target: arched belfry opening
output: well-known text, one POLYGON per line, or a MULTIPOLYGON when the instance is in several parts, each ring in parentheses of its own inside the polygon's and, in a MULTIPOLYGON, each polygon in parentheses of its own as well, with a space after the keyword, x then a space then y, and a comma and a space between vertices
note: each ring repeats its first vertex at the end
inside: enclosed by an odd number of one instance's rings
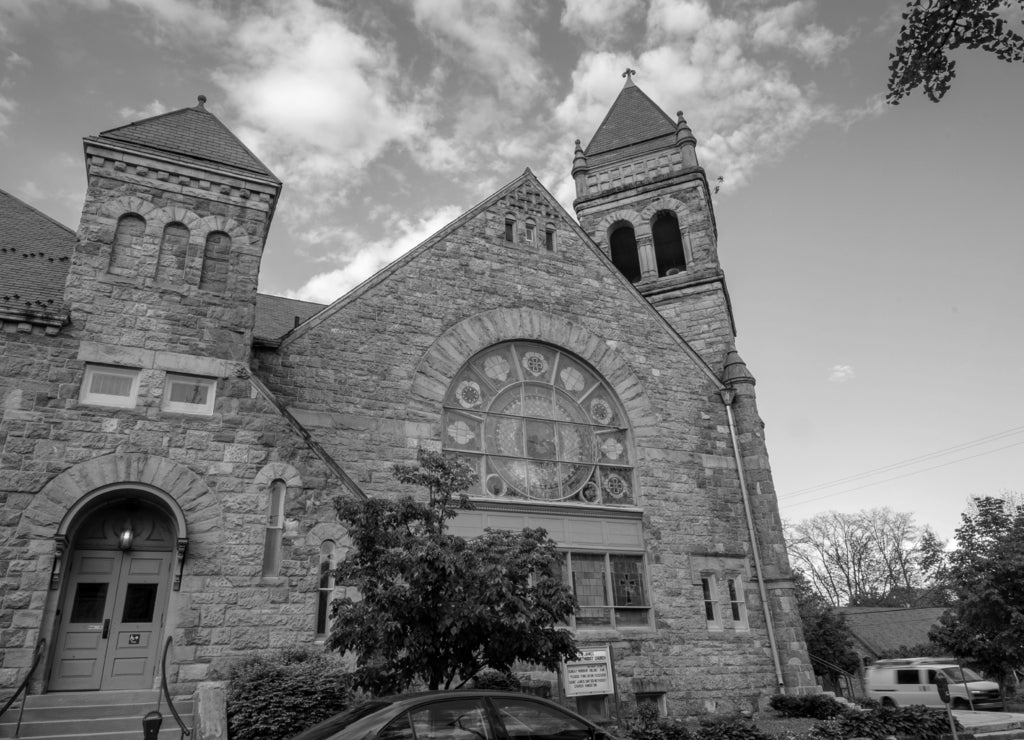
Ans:
POLYGON ((54 583, 59 589, 48 691, 114 690, 145 687, 152 685, 162 646, 169 596, 176 583, 184 548, 183 520, 148 491, 122 488, 87 497, 66 516, 57 538, 67 551, 58 555, 63 564, 63 574, 55 570, 54 583))
POLYGON ((661 211, 655 215, 651 225, 652 236, 658 273, 659 277, 674 275, 686 270, 686 258, 677 215, 670 211, 661 211))
POLYGON ((613 264, 633 283, 640 281, 641 277, 641 269, 638 248, 634 229, 631 223, 625 222, 618 222, 612 226, 609 232, 609 242, 613 264))

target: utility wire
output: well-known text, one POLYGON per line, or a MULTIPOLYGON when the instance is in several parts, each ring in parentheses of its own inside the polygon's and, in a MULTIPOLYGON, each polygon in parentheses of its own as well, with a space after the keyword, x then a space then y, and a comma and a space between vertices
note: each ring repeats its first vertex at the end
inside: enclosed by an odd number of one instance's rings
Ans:
POLYGON ((877 468, 783 494, 777 497, 781 500, 795 497, 856 481, 865 478, 941 457, 1012 436, 1024 432, 1024 425, 932 452, 877 468))
POLYGON ((944 467, 987 455, 1024 444, 1024 440, 1005 445, 1005 446, 981 452, 976 454, 913 471, 905 473, 855 487, 822 495, 817 497, 794 503, 788 505, 794 507, 853 492, 885 483, 919 474, 928 471, 944 467))

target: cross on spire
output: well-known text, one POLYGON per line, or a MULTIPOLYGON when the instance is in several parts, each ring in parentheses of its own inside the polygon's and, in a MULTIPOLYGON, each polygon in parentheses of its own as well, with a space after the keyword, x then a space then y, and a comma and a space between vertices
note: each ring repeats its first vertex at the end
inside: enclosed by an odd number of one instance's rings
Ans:
POLYGON ((627 78, 627 80, 631 80, 631 77, 636 74, 636 71, 632 69, 627 67, 625 71, 622 75, 623 78, 627 78))

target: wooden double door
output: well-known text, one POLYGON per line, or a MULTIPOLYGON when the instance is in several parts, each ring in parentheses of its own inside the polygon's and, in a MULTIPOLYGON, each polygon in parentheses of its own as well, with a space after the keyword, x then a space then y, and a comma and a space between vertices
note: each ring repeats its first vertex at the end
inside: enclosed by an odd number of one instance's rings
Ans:
POLYGON ((151 688, 159 661, 172 565, 172 552, 79 549, 73 553, 59 618, 54 655, 48 686, 53 691, 151 688))

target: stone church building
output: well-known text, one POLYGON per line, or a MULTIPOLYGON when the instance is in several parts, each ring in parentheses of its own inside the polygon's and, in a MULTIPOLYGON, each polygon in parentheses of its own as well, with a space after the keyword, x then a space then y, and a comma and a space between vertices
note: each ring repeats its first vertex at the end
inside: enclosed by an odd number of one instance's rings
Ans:
POLYGON ((580 605, 571 625, 581 646, 607 659, 615 678, 602 694, 581 693, 563 676, 549 675, 551 695, 599 719, 634 699, 655 701, 670 715, 752 709, 773 693, 812 690, 812 678, 798 618, 753 377, 735 350, 733 313, 718 256, 716 219, 694 136, 682 115, 671 119, 629 79, 585 148, 577 141, 572 167, 577 193, 573 219, 529 170, 334 303, 322 306, 258 293, 258 273, 266 239, 283 184, 204 106, 205 102, 84 138, 88 187, 77 234, 0 190, 0 697, 25 679, 36 647, 46 640, 30 692, 99 691, 156 686, 163 643, 173 640, 170 680, 178 694, 224 676, 230 660, 253 652, 322 641, 329 628, 330 566, 346 554, 346 534, 334 515, 334 496, 376 497, 418 492, 393 481, 392 464, 414 461, 418 446, 460 454, 480 472, 472 510, 460 514, 452 528, 467 537, 487 527, 543 526, 558 543, 580 605))

